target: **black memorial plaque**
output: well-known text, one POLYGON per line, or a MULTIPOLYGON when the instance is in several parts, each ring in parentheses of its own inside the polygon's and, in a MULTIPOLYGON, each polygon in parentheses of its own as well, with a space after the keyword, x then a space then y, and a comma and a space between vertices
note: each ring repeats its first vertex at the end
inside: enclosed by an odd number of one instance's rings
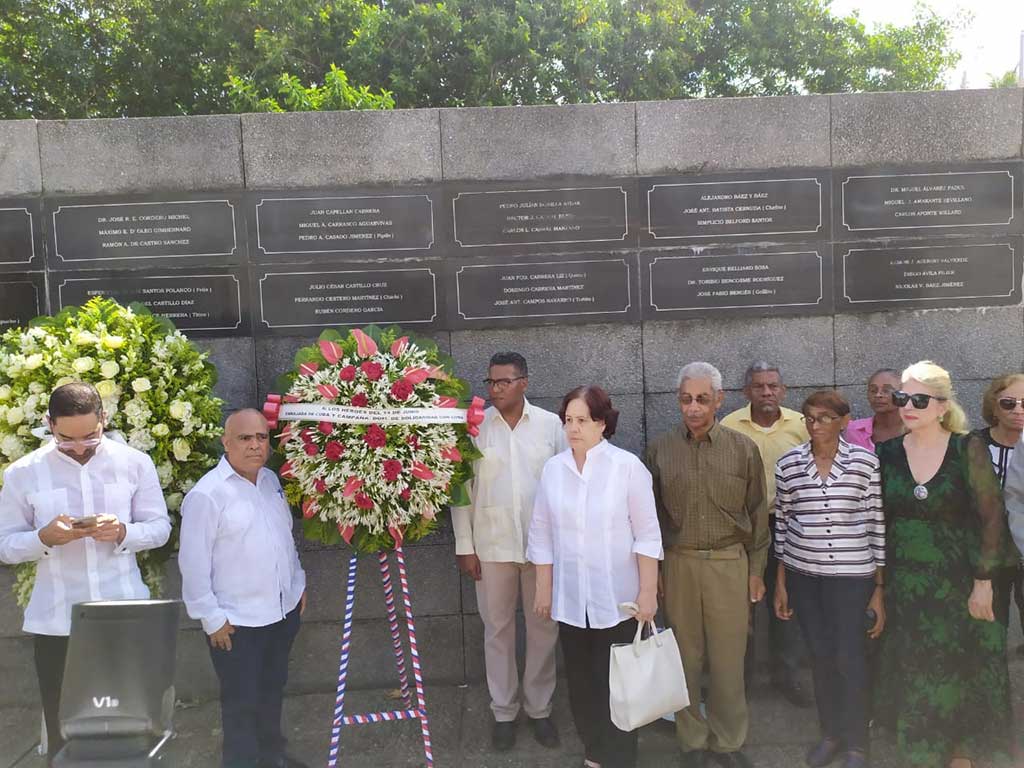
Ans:
POLYGON ((1013 163, 951 171, 908 173, 880 171, 850 171, 837 178, 837 199, 840 233, 845 236, 855 233, 860 237, 875 233, 926 236, 958 231, 975 232, 982 230, 1023 231, 1021 219, 1021 163, 1013 163))
POLYGON ((623 185, 577 186, 560 188, 472 191, 459 191, 452 196, 453 237, 456 245, 462 248, 609 242, 623 242, 629 234, 628 195, 623 185))
POLYGON ((429 193, 373 194, 342 196, 311 196, 299 197, 252 195, 255 249, 254 255, 258 257, 299 254, 330 254, 375 251, 428 251, 434 244, 434 202, 429 193))
POLYGON ((50 277, 56 311, 70 305, 81 305, 97 295, 112 298, 124 305, 135 302, 145 305, 155 314, 167 317, 183 332, 211 335, 248 335, 250 330, 246 321, 247 278, 243 271, 163 273, 133 271, 129 272, 112 272, 84 277, 81 273, 67 274, 52 273, 50 277))
POLYGON ((42 273, 27 273, 25 274, 8 274, 0 275, 0 333, 14 327, 25 327, 35 317, 45 314, 45 300, 44 277, 42 273))
POLYGON ((546 322, 605 322, 611 320, 633 321, 639 319, 635 301, 636 255, 630 253, 621 255, 601 255, 573 254, 556 259, 503 261, 499 259, 450 264, 453 301, 450 311, 451 327, 523 326, 546 322))
POLYGON ((265 333, 293 333, 298 329, 316 329, 328 326, 378 324, 433 325, 437 319, 439 302, 435 267, 383 268, 367 265, 354 266, 352 270, 279 271, 271 269, 260 272, 256 280, 256 292, 260 306, 258 329, 265 333))
POLYGON ((803 177, 718 178, 698 181, 693 178, 650 180, 641 186, 646 207, 645 244, 673 241, 710 242, 743 239, 827 239, 829 235, 827 198, 828 176, 824 173, 803 177))
POLYGON ((236 219, 236 203, 227 199, 190 199, 178 200, 101 202, 54 201, 47 204, 52 223, 49 229, 49 262, 54 269, 110 268, 115 263, 151 266, 156 260, 163 266, 171 260, 180 263, 236 263, 245 256, 238 246, 238 223, 236 219))
POLYGON ((680 318, 702 316, 712 313, 733 314, 820 314, 830 312, 832 308, 830 262, 826 247, 806 247, 789 250, 734 249, 709 251, 689 249, 642 254, 645 296, 644 319, 680 318))
POLYGON ((1018 304, 1021 298, 1021 237, 981 242, 958 242, 938 241, 918 245, 880 246, 876 243, 850 243, 835 246, 837 302, 844 311, 872 311, 914 308, 1001 305, 1018 304))
POLYGON ((35 200, 0 200, 0 271, 16 271, 21 272, 42 267, 41 228, 40 204, 35 200))

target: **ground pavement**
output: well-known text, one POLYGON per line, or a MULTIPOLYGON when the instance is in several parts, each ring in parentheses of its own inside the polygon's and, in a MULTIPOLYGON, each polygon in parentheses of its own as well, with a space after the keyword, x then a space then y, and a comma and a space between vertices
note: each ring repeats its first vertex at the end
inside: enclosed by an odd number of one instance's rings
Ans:
MULTIPOLYGON (((486 687, 482 683, 465 686, 427 686, 426 695, 437 768, 578 768, 582 763, 582 750, 572 728, 563 679, 559 681, 554 714, 564 742, 560 750, 546 750, 534 742, 524 721, 519 724, 517 746, 509 753, 497 754, 490 751, 491 718, 486 687)), ((803 765, 802 757, 807 745, 818 736, 814 709, 795 709, 759 679, 750 692, 751 727, 746 751, 758 768, 796 768, 803 765)), ((424 765, 418 722, 403 722, 343 728, 339 765, 343 768, 411 768, 424 765)), ((182 704, 175 715, 176 736, 164 750, 162 763, 170 768, 217 768, 219 763, 220 721, 218 703, 182 704)), ((312 766, 325 766, 334 702, 333 694, 291 695, 285 702, 285 720, 290 752, 312 766)), ((39 711, 27 708, 0 708, 0 768, 42 768, 46 763, 33 750, 39 730, 39 711)), ((678 764, 672 725, 657 722, 641 730, 639 768, 663 768, 678 764)), ((381 691, 350 691, 346 697, 346 712, 352 714, 398 708, 390 697, 395 692, 381 691)), ((1024 659, 1011 652, 1010 670, 1018 713, 1024 706, 1024 659)), ((875 740, 872 757, 876 768, 901 768, 885 742, 875 740)), ((1011 649, 1021 643, 1020 630, 1011 631, 1011 649)))

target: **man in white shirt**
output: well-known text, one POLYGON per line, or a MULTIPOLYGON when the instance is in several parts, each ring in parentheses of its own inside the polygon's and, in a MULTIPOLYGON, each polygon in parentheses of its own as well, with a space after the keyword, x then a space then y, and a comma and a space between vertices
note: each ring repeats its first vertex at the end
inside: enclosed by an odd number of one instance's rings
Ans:
POLYGON ((551 749, 561 743, 550 716, 555 685, 555 657, 558 634, 557 623, 532 612, 537 577, 535 567, 526 561, 525 554, 536 488, 546 460, 568 447, 559 417, 529 403, 525 397, 528 381, 527 362, 520 353, 496 353, 490 361, 486 383, 492 406, 488 408, 475 443, 484 456, 473 464, 475 476, 469 487, 471 505, 451 509, 459 570, 475 579, 479 612, 484 625, 485 666, 495 724, 491 742, 497 751, 511 750, 516 738, 515 724, 520 708, 519 678, 516 660, 516 609, 520 595, 525 606, 526 648, 521 697, 535 740, 551 749))
POLYGON ((37 562, 36 580, 24 618, 23 631, 33 634, 34 654, 47 732, 47 743, 50 761, 63 746, 58 717, 61 687, 73 604, 89 601, 149 599, 150 594, 142 579, 135 557, 137 552, 160 547, 168 541, 171 525, 153 460, 137 450, 103 436, 104 418, 100 396, 90 384, 72 383, 56 388, 49 399, 48 422, 54 439, 6 468, 0 495, 0 561, 10 564, 37 562))
POLYGON ((182 594, 189 616, 200 621, 209 638, 211 657, 220 682, 224 768, 290 768, 304 765, 285 754, 285 741, 281 727, 281 710, 290 652, 305 606, 305 577, 292 536, 292 515, 276 475, 264 466, 269 455, 269 428, 263 415, 248 408, 230 415, 225 424, 222 442, 226 453, 218 465, 201 479, 183 501, 179 564, 182 575, 182 594))

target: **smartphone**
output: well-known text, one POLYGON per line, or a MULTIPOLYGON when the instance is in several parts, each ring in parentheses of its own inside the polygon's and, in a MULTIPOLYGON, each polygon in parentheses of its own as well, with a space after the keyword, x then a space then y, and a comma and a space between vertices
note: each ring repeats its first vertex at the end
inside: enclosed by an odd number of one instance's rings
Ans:
POLYGON ((96 526, 98 522, 98 517, 94 515, 93 516, 89 516, 73 519, 71 524, 73 528, 79 529, 80 528, 88 528, 96 526))

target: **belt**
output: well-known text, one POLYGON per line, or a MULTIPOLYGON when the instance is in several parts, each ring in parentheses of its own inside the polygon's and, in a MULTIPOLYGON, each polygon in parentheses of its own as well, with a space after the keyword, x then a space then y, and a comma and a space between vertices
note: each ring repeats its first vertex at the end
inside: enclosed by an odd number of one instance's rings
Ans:
POLYGON ((745 547, 740 543, 736 543, 719 549, 696 549, 674 548, 667 551, 681 556, 701 559, 716 560, 729 560, 741 558, 745 553, 745 547))

